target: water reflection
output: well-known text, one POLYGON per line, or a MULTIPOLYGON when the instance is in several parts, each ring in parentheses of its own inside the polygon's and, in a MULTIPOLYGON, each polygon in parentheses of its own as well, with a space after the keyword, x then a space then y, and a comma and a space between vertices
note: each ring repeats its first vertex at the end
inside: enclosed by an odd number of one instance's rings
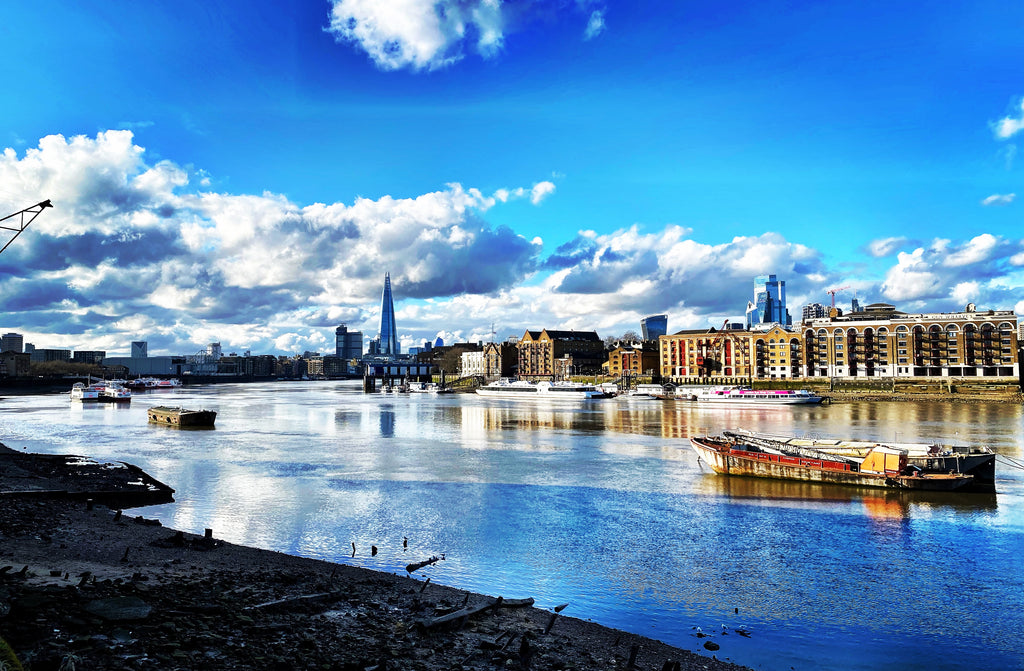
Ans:
POLYGON ((946 669, 951 622, 957 623, 956 648, 976 668, 1011 668, 1020 663, 1014 632, 1024 629, 1024 593, 1019 589, 1020 549, 1024 540, 1024 479, 1019 471, 999 469, 995 496, 858 490, 826 485, 716 476, 701 468, 686 441, 692 435, 738 428, 801 435, 985 444, 1014 459, 1024 455, 1024 424, 1021 406, 930 403, 845 403, 809 408, 757 409, 708 408, 689 402, 631 402, 621 399, 555 406, 504 403, 471 395, 367 395, 356 385, 308 383, 189 388, 134 399, 130 408, 69 407, 68 398, 30 397, 0 400, 1 440, 14 447, 134 462, 177 490, 176 503, 146 510, 170 526, 200 533, 208 527, 225 540, 400 572, 409 556, 447 553, 449 560, 426 571, 436 581, 489 593, 536 597, 541 604, 573 603, 572 613, 702 651, 691 627, 748 624, 755 636, 719 638, 724 656, 771 671, 795 668, 946 669), (217 432, 157 431, 146 422, 147 407, 170 403, 218 410, 217 432), (893 585, 913 598, 894 598, 893 585))

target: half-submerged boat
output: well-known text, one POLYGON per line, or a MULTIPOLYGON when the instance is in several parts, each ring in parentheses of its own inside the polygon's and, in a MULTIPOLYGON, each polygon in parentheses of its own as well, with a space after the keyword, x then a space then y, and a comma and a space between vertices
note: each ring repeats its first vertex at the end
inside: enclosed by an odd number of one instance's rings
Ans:
POLYGON ((972 483, 972 476, 955 473, 928 472, 909 464, 906 451, 883 445, 874 445, 862 459, 819 452, 810 448, 788 449, 753 444, 734 436, 691 438, 690 443, 697 455, 719 474, 839 484, 866 487, 932 491, 949 491, 961 489, 972 483))
POLYGON ((151 423, 181 427, 213 427, 217 413, 210 410, 187 410, 180 407, 160 406, 155 406, 148 409, 148 418, 151 423))
POLYGON ((594 385, 585 383, 575 383, 568 381, 543 381, 535 383, 528 381, 514 381, 503 379, 476 389, 478 395, 511 399, 574 400, 582 400, 604 398, 609 395, 594 385))
MULTIPOLYGON (((972 482, 965 486, 962 491, 985 492, 995 492, 995 469, 996 455, 990 448, 980 446, 941 445, 933 443, 885 442, 887 446, 906 452, 908 464, 927 472, 952 473, 973 476, 972 482)), ((809 448, 821 453, 863 459, 880 442, 846 439, 796 437, 736 429, 723 432, 728 437, 749 443, 782 449, 792 449, 809 448)))
POLYGON ((737 386, 735 387, 715 387, 701 390, 693 395, 691 399, 700 403, 723 404, 743 406, 770 407, 788 405, 821 404, 826 397, 814 394, 807 390, 773 390, 769 389, 757 390, 747 386, 737 386))

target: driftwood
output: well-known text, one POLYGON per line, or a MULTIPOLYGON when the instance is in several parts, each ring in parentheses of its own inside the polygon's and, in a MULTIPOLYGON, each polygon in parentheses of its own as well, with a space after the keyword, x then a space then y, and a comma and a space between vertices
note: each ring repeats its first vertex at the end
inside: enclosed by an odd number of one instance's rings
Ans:
POLYGON ((422 630, 427 630, 462 620, 472 616, 499 606, 504 599, 500 596, 494 601, 465 607, 457 611, 437 617, 429 619, 422 619, 417 622, 417 626, 422 630))
POLYGON ((426 566, 431 565, 439 561, 444 560, 444 555, 440 556, 434 556, 429 559, 419 562, 411 563, 406 566, 406 570, 409 574, 417 570, 426 566))
POLYGON ((329 592, 292 596, 247 607, 242 610, 257 610, 296 603, 309 602, 340 597, 349 593, 343 589, 329 592))
POLYGON ((496 600, 470 606, 466 606, 456 611, 432 618, 417 621, 417 627, 424 631, 437 627, 465 620, 474 615, 496 608, 516 608, 529 607, 534 604, 534 598, 516 599, 505 599, 499 596, 496 600))

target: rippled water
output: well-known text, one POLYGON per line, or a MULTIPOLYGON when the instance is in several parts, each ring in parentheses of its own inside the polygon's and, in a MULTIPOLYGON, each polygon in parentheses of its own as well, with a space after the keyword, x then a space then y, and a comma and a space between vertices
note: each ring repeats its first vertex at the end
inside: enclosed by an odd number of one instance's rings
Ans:
POLYGON ((888 440, 988 444, 1004 456, 1024 463, 1024 412, 1017 405, 868 402, 770 410, 706 408, 683 402, 609 400, 552 406, 462 395, 365 395, 352 383, 273 383, 164 390, 137 395, 129 407, 71 404, 65 396, 10 397, 0 401, 0 441, 14 448, 131 461, 177 490, 175 503, 145 510, 168 526, 250 545, 404 574, 405 564, 444 553, 446 559, 416 574, 438 582, 510 598, 532 596, 542 608, 569 602, 565 615, 587 618, 704 653, 697 628, 722 646, 717 655, 760 669, 1024 669, 1020 632, 1024 630, 1024 475, 1000 462, 995 495, 911 494, 720 477, 703 470, 683 439, 735 427, 798 434, 888 440), (217 429, 188 431, 147 424, 146 408, 167 403, 218 410, 217 429))

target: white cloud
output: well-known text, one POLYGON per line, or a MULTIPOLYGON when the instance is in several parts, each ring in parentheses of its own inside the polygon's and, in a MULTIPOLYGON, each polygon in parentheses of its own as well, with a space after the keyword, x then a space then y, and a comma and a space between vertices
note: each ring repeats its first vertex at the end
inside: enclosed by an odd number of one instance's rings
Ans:
POLYGON ((471 48, 485 58, 490 58, 503 51, 508 34, 524 27, 546 23, 552 12, 565 12, 588 16, 583 38, 588 40, 598 36, 605 28, 603 8, 591 9, 594 3, 582 0, 572 5, 565 3, 548 3, 541 0, 521 0, 514 2, 499 0, 331 0, 328 30, 338 41, 348 43, 365 52, 377 66, 385 70, 411 69, 417 71, 432 71, 450 66, 465 58, 465 48, 471 48), (542 15, 545 21, 530 21, 530 14, 542 15))
POLYGON ((924 259, 925 249, 919 248, 910 253, 899 252, 897 264, 887 272, 882 288, 883 294, 889 299, 895 301, 920 299, 936 289, 938 279, 924 259))
POLYGON ((556 187, 551 181, 543 181, 534 185, 531 190, 530 199, 532 204, 537 205, 550 194, 554 193, 556 187))
POLYGON ((1016 117, 1010 116, 1005 117, 995 124, 995 131, 997 136, 1001 139, 1007 139, 1024 129, 1024 98, 1022 98, 1019 103, 1020 108, 1019 113, 1016 117))
POLYGON ((867 246, 867 250, 870 255, 875 258, 881 258, 890 255, 908 242, 906 238, 902 237, 890 237, 871 241, 867 246))
POLYGON ((584 39, 589 40, 598 36, 605 30, 604 11, 602 10, 596 10, 591 13, 584 34, 584 39))
MULTIPOLYGON (((960 267, 979 263, 989 259, 1000 242, 995 236, 986 233, 975 237, 956 251, 948 254, 944 260, 944 265, 951 267, 960 267)), ((944 243, 937 251, 945 252, 947 247, 944 243)))
POLYGON ((417 70, 432 70, 445 67, 462 58, 461 48, 469 33, 476 34, 476 50, 484 56, 492 55, 502 48, 505 18, 499 0, 332 0, 329 29, 337 38, 357 45, 364 50, 379 67, 390 71, 407 67, 417 70))
POLYGON ((980 284, 975 281, 967 281, 959 283, 953 287, 950 295, 952 299, 958 303, 965 305, 970 302, 975 302, 980 292, 980 284))
POLYGON ((994 194, 987 197, 981 201, 982 206, 1005 205, 1012 203, 1015 198, 1015 193, 1011 193, 1009 194, 994 194))

